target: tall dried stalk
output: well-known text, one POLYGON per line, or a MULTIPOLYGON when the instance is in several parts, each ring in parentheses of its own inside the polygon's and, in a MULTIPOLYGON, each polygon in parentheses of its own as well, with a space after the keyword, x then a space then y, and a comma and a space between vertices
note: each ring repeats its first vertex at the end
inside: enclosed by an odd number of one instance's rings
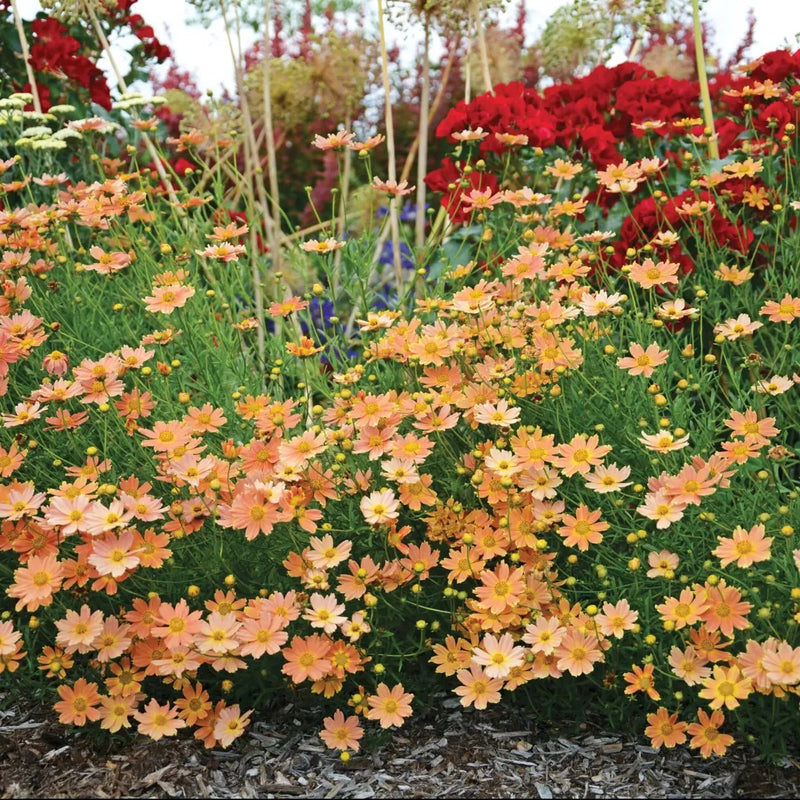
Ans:
POLYGON ((415 249, 419 265, 425 241, 425 202, 426 196, 424 179, 426 173, 428 142, 430 83, 429 50, 430 38, 430 20, 426 14, 423 19, 424 28, 421 96, 418 132, 417 136, 418 144, 416 209, 415 222, 415 249))
POLYGON ((17 5, 16 0, 11 0, 12 10, 21 48, 22 55, 29 83, 31 88, 30 92, 33 98, 33 103, 35 111, 42 113, 42 108, 34 73, 30 60, 30 53, 26 36, 17 5))
POLYGON ((486 93, 492 93, 493 85, 490 75, 488 54, 481 14, 481 0, 473 0, 473 13, 478 41, 482 73, 486 93))
MULTIPOLYGON (((388 57, 382 0, 377 0, 383 84, 385 99, 385 119, 388 162, 388 181, 397 181, 393 123, 388 65, 388 57)), ((389 221, 392 239, 393 251, 393 262, 398 295, 401 293, 403 283, 401 262, 399 221, 397 207, 397 197, 391 197, 389 203, 389 221)))
MULTIPOLYGON (((120 90, 124 93, 128 93, 128 88, 120 70, 117 65, 112 50, 98 19, 92 4, 88 0, 84 0, 83 5, 90 19, 103 51, 108 59, 120 90)), ((150 156, 159 177, 166 188, 173 206, 178 214, 182 214, 182 209, 179 205, 179 201, 157 151, 146 131, 140 131, 141 137, 150 156)))
POLYGON ((699 13, 699 0, 692 0, 693 20, 696 60, 699 81, 702 101, 705 126, 708 131, 708 144, 709 156, 715 160, 719 159, 719 152, 715 128, 705 61, 704 51, 699 13))

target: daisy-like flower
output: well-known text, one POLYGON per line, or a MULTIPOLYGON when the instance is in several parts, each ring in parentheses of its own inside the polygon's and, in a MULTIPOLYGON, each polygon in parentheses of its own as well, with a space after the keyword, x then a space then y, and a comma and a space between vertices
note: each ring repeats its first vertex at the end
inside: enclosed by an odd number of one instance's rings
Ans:
POLYGON ((482 129, 482 127, 479 127, 473 130, 469 129, 465 129, 461 131, 451 133, 451 137, 456 141, 466 142, 481 141, 486 138, 489 134, 482 129))
POLYGON ((752 682, 748 677, 743 676, 738 666, 734 665, 727 668, 720 665, 714 665, 712 675, 706 677, 702 682, 703 687, 698 696, 704 699, 710 700, 709 707, 713 709, 726 708, 732 710, 740 705, 739 701, 748 697, 753 690, 752 682))
POLYGON ((405 179, 399 183, 395 180, 382 181, 377 176, 373 178, 372 188, 378 191, 394 196, 404 196, 412 193, 416 187, 414 186, 408 187, 408 183, 405 179))
POLYGON ((525 659, 525 649, 520 646, 515 646, 511 634, 506 632, 498 638, 491 634, 485 634, 480 647, 474 648, 472 656, 472 662, 484 667, 487 676, 491 678, 505 678, 513 668, 521 666, 525 659))
POLYGON ((561 643, 567 631, 557 616, 546 617, 542 616, 532 623, 527 624, 521 640, 530 645, 532 653, 541 653, 545 655, 552 655, 561 643))
POLYGON ((521 467, 519 463, 519 459, 510 450, 502 450, 492 447, 484 462, 485 466, 499 477, 511 477, 521 471, 521 467))
POLYGON ((796 318, 800 317, 800 297, 793 297, 786 292, 781 301, 770 301, 764 304, 759 312, 762 315, 768 315, 770 322, 784 322, 789 324, 796 318))
POLYGON ((321 629, 328 634, 334 633, 339 626, 348 620, 342 613, 345 609, 344 604, 337 603, 336 596, 332 594, 324 596, 318 593, 313 593, 310 598, 310 608, 301 616, 311 623, 311 627, 321 629))
POLYGON ((203 250, 195 250, 196 254, 202 257, 216 259, 225 263, 234 262, 238 261, 239 256, 247 254, 245 245, 235 245, 228 242, 221 242, 214 244, 210 244, 203 250))
POLYGON ((733 563, 742 568, 748 568, 754 563, 771 559, 770 548, 773 538, 765 536, 765 528, 763 524, 757 524, 747 531, 741 526, 737 526, 729 538, 718 537, 719 544, 711 553, 720 559, 720 566, 723 568, 733 563))
POLYGON ((375 693, 368 698, 369 709, 366 715, 368 719, 378 721, 382 728, 399 727, 403 725, 406 718, 412 715, 411 703, 415 694, 405 692, 402 684, 397 684, 391 689, 384 683, 380 683, 375 693))
POLYGON ((697 309, 687 305, 683 298, 678 298, 666 301, 656 308, 656 314, 661 320, 675 321, 689 317, 694 317, 697 313, 697 309))
POLYGON ((702 757, 707 758, 712 754, 723 756, 729 746, 735 741, 731 735, 721 733, 720 729, 725 721, 724 714, 719 710, 715 710, 709 715, 704 709, 698 709, 698 722, 688 725, 687 730, 688 735, 692 737, 690 741, 690 748, 699 749, 702 757))
POLYGON ((771 438, 781 432, 774 424, 776 420, 772 417, 759 418, 756 412, 751 408, 742 413, 732 409, 730 417, 723 422, 731 429, 731 436, 740 436, 760 444, 768 444, 771 438))
POLYGON ((282 672, 290 677, 295 684, 299 684, 307 679, 312 682, 321 679, 331 668, 331 662, 328 657, 332 646, 331 640, 326 636, 315 634, 307 637, 294 636, 289 647, 284 647, 282 651, 283 656, 286 661, 282 668, 282 672))
POLYGON ((614 605, 607 601, 603 605, 602 612, 594 618, 601 633, 607 637, 613 636, 617 638, 622 638, 625 632, 633 629, 639 615, 637 611, 631 609, 627 600, 623 599, 614 605))
POLYGON ((355 137, 354 133, 345 131, 343 128, 334 133, 328 134, 324 136, 317 134, 311 142, 312 146, 324 151, 332 150, 336 151, 344 149, 352 144, 355 137))
POLYGON ((775 375, 768 379, 764 379, 757 382, 753 387, 754 391, 761 394, 768 394, 774 396, 782 394, 792 387, 793 383, 787 376, 775 375))
POLYGON ((596 635, 580 631, 575 627, 569 628, 560 644, 556 649, 557 665, 559 669, 568 671, 571 675, 576 676, 587 674, 593 671, 595 662, 603 661, 603 653, 596 635))
POLYGON ((721 263, 713 275, 719 280, 738 286, 748 281, 754 276, 749 266, 741 268, 736 266, 730 267, 721 263))
POLYGON ((660 453, 666 453, 681 449, 689 445, 689 434, 684 434, 676 438, 676 435, 667 431, 660 431, 659 433, 653 434, 648 434, 642 433, 638 438, 648 449, 660 453))
POLYGON ((59 590, 64 576, 64 565, 58 561, 56 555, 52 553, 46 556, 35 555, 30 557, 25 565, 14 570, 14 581, 5 592, 9 597, 19 599, 15 606, 16 611, 26 610, 30 612, 36 611, 40 606, 49 606, 52 602, 53 594, 59 590))
POLYGON ((361 748, 359 740, 363 738, 364 732, 359 723, 358 717, 354 714, 346 718, 340 709, 331 717, 326 717, 323 722, 323 730, 319 733, 320 737, 329 749, 336 749, 344 751, 349 750, 356 752, 361 748))
POLYGON ((101 701, 97 684, 93 682, 88 682, 83 678, 79 678, 73 686, 62 685, 57 688, 61 700, 54 704, 54 708, 59 714, 59 722, 66 725, 84 726, 87 720, 93 722, 99 720, 100 712, 97 707, 101 701))
POLYGON ((578 304, 586 317, 593 317, 603 315, 610 312, 617 307, 622 299, 622 295, 618 293, 609 294, 602 290, 593 295, 589 292, 585 293, 578 304))
POLYGON ((587 489, 588 488, 598 493, 607 493, 619 491, 625 487, 631 485, 631 481, 624 480, 629 477, 631 470, 630 466, 617 467, 616 463, 612 463, 607 465, 599 465, 591 472, 585 475, 587 489))
POLYGON ((680 557, 676 554, 666 550, 661 550, 659 553, 651 552, 648 556, 648 563, 651 568, 646 572, 648 578, 663 577, 669 579, 673 578, 680 562, 680 557))
POLYGON ((601 464, 603 459, 612 449, 610 445, 599 445, 599 436, 593 435, 588 438, 581 434, 577 434, 567 443, 562 443, 556 447, 558 455, 550 457, 552 464, 559 468, 564 476, 568 477, 578 473, 585 476, 592 468, 601 464))
POLYGON ((473 411, 475 420, 479 423, 493 425, 501 427, 510 427, 518 421, 520 416, 521 410, 517 407, 510 407, 508 403, 505 399, 501 399, 496 403, 479 403, 475 405, 473 411))
POLYGON ((515 605, 525 590, 524 575, 523 569, 518 567, 512 570, 506 562, 501 562, 493 571, 485 570, 480 576, 482 584, 473 591, 479 599, 481 607, 493 614, 501 614, 505 609, 507 605, 515 605))
POLYGON ((640 692, 644 693, 652 700, 659 702, 661 695, 655 688, 653 674, 654 669, 653 664, 645 664, 643 668, 638 665, 633 665, 631 672, 624 673, 623 677, 627 684, 624 693, 630 695, 640 692))
POLYGON ((677 646, 672 647, 668 660, 674 674, 690 686, 698 685, 711 674, 711 669, 708 665, 708 659, 689 644, 684 651, 677 646))
POLYGON ((223 748, 227 748, 238 738, 242 736, 249 722, 252 710, 242 713, 238 704, 233 704, 222 709, 215 717, 215 722, 213 730, 213 734, 219 743, 223 748))
POLYGON ((241 624, 236 618, 235 614, 222 614, 217 611, 212 611, 206 619, 201 621, 197 627, 197 631, 194 635, 194 644, 200 652, 209 654, 223 654, 237 649, 239 643, 237 637, 241 624))
POLYGON ((674 522, 679 520, 683 517, 686 504, 668 496, 663 490, 646 494, 644 503, 636 508, 637 512, 648 518, 656 521, 656 527, 660 529, 666 529, 674 522))
POLYGON ((648 725, 645 729, 645 733, 650 739, 652 748, 659 749, 663 746, 669 749, 686 742, 687 722, 679 721, 677 712, 670 714, 666 708, 660 706, 657 711, 647 715, 648 725))
POLYGON ((135 545, 134 532, 126 530, 117 535, 112 532, 104 533, 92 540, 93 552, 89 555, 88 560, 95 568, 100 575, 109 575, 114 578, 119 578, 129 570, 135 569, 140 564, 140 558, 135 545))
POLYGON ((484 669, 476 664, 472 664, 469 669, 462 669, 457 672, 456 676, 461 685, 457 686, 453 691, 461 697, 460 704, 465 707, 472 706, 479 710, 485 709, 489 703, 498 703, 502 697, 500 691, 503 685, 503 679, 489 677, 484 669))
POLYGON ((762 660, 763 668, 768 679, 775 684, 782 685, 794 685, 800 683, 800 647, 793 647, 787 642, 779 642, 775 648, 765 652, 762 660))
POLYGON ((669 262, 656 262, 648 258, 642 264, 636 263, 630 265, 629 278, 643 288, 646 289, 667 284, 678 284, 677 271, 680 264, 669 262))
POLYGON ((582 505, 577 508, 575 515, 564 515, 561 526, 558 530, 559 535, 564 536, 564 545, 569 546, 577 546, 583 553, 589 549, 590 544, 599 544, 603 538, 602 532, 610 527, 609 523, 600 519, 602 513, 601 509, 589 510, 587 506, 582 505))
POLYGON ((655 343, 649 345, 646 349, 637 343, 631 343, 630 348, 630 356, 617 359, 617 366, 622 369, 626 369, 632 375, 642 375, 649 378, 653 373, 655 368, 665 363, 669 356, 669 351, 660 349, 655 343))
POLYGON ((748 314, 741 314, 736 318, 732 318, 721 323, 717 323, 714 327, 714 333, 724 336, 727 340, 734 341, 744 336, 751 335, 764 324, 757 321, 752 321, 748 314))
POLYGON ((135 712, 133 716, 138 721, 138 732, 157 741, 164 737, 176 736, 178 729, 186 727, 186 722, 178 716, 178 710, 168 703, 160 705, 156 699, 151 699, 142 711, 135 712))
POLYGON ((360 508, 365 519, 370 525, 376 525, 387 524, 392 520, 397 519, 399 515, 399 502, 392 489, 383 489, 381 490, 372 492, 369 496, 362 498, 360 502, 360 508))
POLYGON ((300 244, 300 248, 308 252, 326 253, 339 249, 344 246, 345 242, 329 237, 328 239, 322 240, 310 239, 300 244))
POLYGON ((679 598, 666 597, 664 603, 655 606, 664 621, 671 621, 674 625, 676 631, 684 627, 693 625, 701 620, 708 604, 701 598, 697 597, 689 587, 682 589, 679 598))

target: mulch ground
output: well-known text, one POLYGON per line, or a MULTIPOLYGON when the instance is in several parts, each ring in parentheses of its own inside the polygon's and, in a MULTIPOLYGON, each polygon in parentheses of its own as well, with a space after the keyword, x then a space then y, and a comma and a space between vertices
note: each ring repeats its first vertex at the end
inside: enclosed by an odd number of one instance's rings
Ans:
POLYGON ((415 717, 383 742, 370 742, 345 765, 316 736, 319 717, 290 706, 255 721, 229 751, 207 750, 192 738, 174 738, 157 742, 131 737, 118 737, 109 742, 80 729, 67 729, 56 722, 54 713, 45 707, 24 708, 17 704, 0 711, 0 796, 4 798, 50 797, 55 798, 100 797, 338 798, 451 797, 514 798, 644 797, 649 798, 800 797, 800 759, 787 758, 777 765, 764 764, 749 748, 737 746, 724 758, 705 760, 684 748, 658 751, 633 738, 585 726, 578 735, 563 736, 551 728, 539 730, 529 716, 512 709, 493 709, 492 713, 465 711, 449 697, 426 715, 415 717))

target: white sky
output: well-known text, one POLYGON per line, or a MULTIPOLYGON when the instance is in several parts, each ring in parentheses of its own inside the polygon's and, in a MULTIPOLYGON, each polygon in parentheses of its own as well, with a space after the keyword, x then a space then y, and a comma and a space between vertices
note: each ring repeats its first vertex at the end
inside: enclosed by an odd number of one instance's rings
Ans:
MULTIPOLYGON (((201 90, 211 89, 218 94, 224 86, 233 90, 233 74, 227 41, 221 23, 209 29, 187 25, 185 21, 195 15, 186 0, 138 0, 131 10, 141 15, 150 24, 161 41, 171 47, 179 67, 193 73, 201 90)), ((724 57, 729 56, 741 40, 747 28, 746 18, 749 7, 756 7, 755 43, 747 55, 754 57, 766 51, 787 45, 794 49, 800 46, 800 2, 796 0, 707 0, 703 5, 703 15, 715 28, 714 44, 724 57)), ((526 0, 528 7, 528 23, 531 33, 539 30, 552 12, 570 0, 526 0)), ((38 0, 17 0, 23 17, 30 18, 38 7, 38 0)), ((511 0, 512 13, 516 14, 517 0, 511 0)), ((254 37, 251 32, 245 43, 253 42, 254 37)), ((392 31, 386 34, 392 40, 392 31)))

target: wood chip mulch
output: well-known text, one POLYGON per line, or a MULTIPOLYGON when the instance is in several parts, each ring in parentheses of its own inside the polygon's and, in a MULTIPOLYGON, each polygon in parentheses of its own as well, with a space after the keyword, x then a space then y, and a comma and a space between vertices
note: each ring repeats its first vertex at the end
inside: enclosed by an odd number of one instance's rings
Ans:
POLYGON ((345 765, 316 735, 320 718, 289 706, 253 722, 229 751, 207 750, 191 737, 154 742, 133 737, 116 737, 111 744, 80 729, 67 729, 56 722, 54 713, 45 708, 22 709, 19 704, 0 709, 0 798, 161 797, 263 798, 473 798, 643 798, 800 797, 800 758, 787 758, 777 765, 766 764, 747 747, 735 746, 725 758, 704 760, 685 748, 658 751, 627 735, 606 733, 586 725, 578 735, 564 736, 554 729, 540 730, 526 713, 502 708, 480 713, 464 710, 448 697, 437 709, 412 720, 382 743, 368 743, 345 765))

